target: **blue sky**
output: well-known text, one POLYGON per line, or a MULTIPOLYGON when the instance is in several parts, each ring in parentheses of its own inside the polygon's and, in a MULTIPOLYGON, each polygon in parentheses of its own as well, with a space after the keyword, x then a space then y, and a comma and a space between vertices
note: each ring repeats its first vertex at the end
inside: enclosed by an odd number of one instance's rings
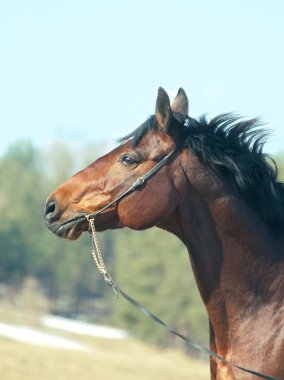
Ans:
POLYGON ((57 138, 70 143, 82 144, 116 139, 131 130, 153 113, 158 86, 163 86, 173 98, 180 85, 187 91, 190 101, 190 114, 195 117, 206 112, 210 117, 223 112, 235 111, 247 117, 260 116, 273 132, 267 150, 272 154, 284 149, 284 129, 282 125, 284 74, 284 2, 280 0, 239 0, 153 1, 107 0, 103 1, 27 0, 0 1, 0 126, 1 130, 0 155, 6 150, 8 145, 20 139, 29 139, 39 147, 45 147, 57 138))

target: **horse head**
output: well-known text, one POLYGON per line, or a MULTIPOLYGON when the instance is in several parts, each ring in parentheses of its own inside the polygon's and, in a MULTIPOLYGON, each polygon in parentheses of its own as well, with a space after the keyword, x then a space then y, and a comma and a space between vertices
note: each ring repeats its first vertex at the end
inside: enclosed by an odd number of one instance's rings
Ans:
MULTIPOLYGON (((186 129, 185 121, 188 113, 188 99, 183 89, 180 89, 171 106, 169 97, 163 88, 159 88, 155 113, 131 134, 123 138, 119 146, 74 175, 54 191, 47 199, 45 211, 45 221, 48 228, 59 236, 73 240, 78 238, 82 232, 88 229, 88 222, 82 218, 79 222, 73 217, 94 213, 110 203, 122 193, 138 178, 142 176, 152 168, 177 145, 186 129)), ((110 207, 96 218, 96 228, 100 231, 117 228, 127 227, 138 230, 145 229, 157 225, 163 225, 174 212, 178 204, 178 197, 175 191, 175 181, 178 181, 178 176, 174 174, 179 165, 179 157, 176 156, 152 177, 150 181, 136 191, 110 207)))

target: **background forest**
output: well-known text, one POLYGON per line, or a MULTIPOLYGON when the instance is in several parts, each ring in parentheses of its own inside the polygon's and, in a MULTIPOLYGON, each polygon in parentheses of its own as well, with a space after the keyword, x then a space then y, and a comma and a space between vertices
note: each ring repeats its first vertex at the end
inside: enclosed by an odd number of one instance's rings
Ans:
MULTIPOLYGON (((99 146, 88 146, 79 151, 58 141, 54 143, 44 152, 38 150, 31 143, 22 141, 12 145, 0 159, 0 210, 1 214, 0 235, 1 248, 0 253, 0 302, 9 302, 19 307, 25 302, 25 294, 29 293, 31 299, 29 309, 34 308, 43 313, 51 313, 124 328, 133 334, 162 346, 177 345, 181 344, 122 300, 116 298, 111 289, 104 284, 97 271, 90 254, 90 243, 88 234, 84 234, 82 238, 72 243, 54 236, 45 228, 43 220, 43 209, 48 193, 79 168, 85 166, 101 154, 99 146)), ((148 307, 173 327, 199 341, 207 345, 207 318, 198 294, 186 250, 177 238, 157 229, 140 232, 125 230, 106 232, 99 235, 103 254, 109 271, 124 290, 148 307)), ((277 155, 276 160, 279 167, 279 178, 284 178, 284 155, 277 155)))

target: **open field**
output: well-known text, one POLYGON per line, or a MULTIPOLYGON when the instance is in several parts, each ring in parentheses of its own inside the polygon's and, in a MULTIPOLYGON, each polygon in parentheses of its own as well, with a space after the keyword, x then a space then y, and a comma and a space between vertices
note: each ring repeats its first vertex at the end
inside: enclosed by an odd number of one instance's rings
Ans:
POLYGON ((87 345, 90 349, 89 351, 78 351, 45 347, 24 343, 16 342, 6 338, 0 338, 0 378, 4 380, 68 380, 92 380, 96 379, 113 380, 202 380, 209 379, 209 365, 205 362, 191 359, 179 352, 171 350, 161 350, 140 342, 131 339, 123 340, 116 340, 61 334, 61 335, 87 345))
POLYGON ((163 350, 131 338, 119 337, 111 331, 105 331, 105 327, 101 327, 101 332, 105 335, 99 335, 93 325, 51 316, 38 315, 9 306, 0 303, 0 379, 7 380, 209 380, 209 361, 195 360, 176 350, 163 350), (74 347, 64 344, 68 341, 72 342, 74 347), (64 342, 54 342, 53 338, 60 340, 64 342), (59 343, 62 348, 57 348, 59 343), (82 345, 83 349, 77 348, 82 345))

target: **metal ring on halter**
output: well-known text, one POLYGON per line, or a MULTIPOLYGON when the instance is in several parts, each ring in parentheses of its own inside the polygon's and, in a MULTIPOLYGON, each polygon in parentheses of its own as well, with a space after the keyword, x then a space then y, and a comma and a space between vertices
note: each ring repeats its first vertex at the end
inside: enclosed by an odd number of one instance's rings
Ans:
POLYGON ((92 214, 89 214, 85 215, 86 220, 89 222, 92 220, 94 220, 94 218, 92 214))
POLYGON ((134 189, 135 189, 142 185, 145 181, 146 180, 142 177, 140 177, 133 183, 131 188, 134 189))

